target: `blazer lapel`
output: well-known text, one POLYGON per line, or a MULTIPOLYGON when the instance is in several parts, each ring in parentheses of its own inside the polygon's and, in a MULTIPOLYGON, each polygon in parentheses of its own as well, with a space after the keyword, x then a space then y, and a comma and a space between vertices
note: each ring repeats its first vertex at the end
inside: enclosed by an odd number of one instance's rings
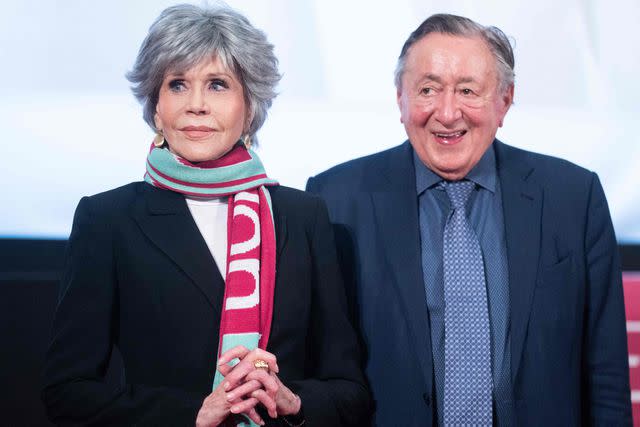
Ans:
POLYGON ((512 381, 515 381, 522 356, 538 269, 541 233, 541 214, 543 193, 541 187, 529 179, 533 171, 533 167, 525 162, 514 149, 496 141, 496 147, 498 171, 502 191, 509 278, 511 333, 511 367, 512 381))
POLYGON ((141 194, 133 208, 133 215, 143 233, 181 269, 201 291, 203 295, 217 314, 221 312, 221 303, 224 293, 224 287, 215 284, 224 282, 207 246, 190 213, 183 196, 173 192, 156 188, 149 185, 144 185, 141 194))
POLYGON ((273 187, 268 187, 272 202, 272 209, 275 229, 276 249, 276 267, 278 266, 282 252, 287 242, 287 217, 281 213, 279 209, 280 204, 278 203, 279 195, 279 189, 278 185, 273 187))
POLYGON ((274 219, 276 239, 276 265, 278 265, 281 258, 281 254, 286 244, 287 238, 287 226, 286 217, 282 215, 276 216, 274 212, 274 219))
POLYGON ((382 250, 395 279, 392 283, 404 309, 409 330, 413 337, 418 357, 426 383, 430 387, 433 372, 429 322, 421 263, 421 253, 417 198, 411 146, 407 142, 393 153, 387 170, 380 176, 383 181, 373 188, 383 189, 371 194, 378 233, 381 233, 382 250))

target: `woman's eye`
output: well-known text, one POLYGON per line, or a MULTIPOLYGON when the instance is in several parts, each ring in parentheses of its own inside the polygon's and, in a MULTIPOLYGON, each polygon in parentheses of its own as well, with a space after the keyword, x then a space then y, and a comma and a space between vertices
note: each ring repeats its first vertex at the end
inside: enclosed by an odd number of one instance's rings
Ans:
POLYGON ((178 92, 184 90, 185 86, 184 81, 179 79, 173 79, 175 80, 171 80, 168 84, 170 90, 176 92, 178 92))
POLYGON ((228 84, 223 80, 219 79, 215 79, 210 82, 210 88, 215 91, 220 91, 228 88, 228 84))

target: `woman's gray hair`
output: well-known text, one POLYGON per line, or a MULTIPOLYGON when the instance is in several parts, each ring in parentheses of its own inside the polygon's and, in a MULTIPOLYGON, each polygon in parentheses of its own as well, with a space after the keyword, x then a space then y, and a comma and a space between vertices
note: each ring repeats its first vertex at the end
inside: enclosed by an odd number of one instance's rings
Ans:
POLYGON ((134 95, 143 106, 143 118, 153 130, 157 131, 154 120, 160 89, 165 75, 169 72, 183 72, 209 58, 218 57, 226 68, 235 73, 243 86, 245 99, 252 119, 247 133, 255 139, 255 134, 265 121, 269 107, 276 95, 275 88, 281 77, 278 71, 278 62, 273 52, 273 45, 268 42, 265 34, 251 25, 246 17, 226 6, 218 6, 207 8, 184 4, 166 8, 151 26, 148 34, 141 46, 133 69, 125 75, 131 83, 134 95))
POLYGON ((470 19, 456 15, 444 14, 434 14, 425 20, 409 37, 404 44, 396 66, 395 75, 395 84, 397 88, 401 89, 401 82, 404 71, 407 54, 412 45, 431 33, 438 33, 466 37, 480 37, 486 42, 495 59, 501 88, 503 90, 513 85, 515 76, 514 69, 515 61, 512 47, 508 38, 499 28, 492 26, 483 26, 470 19))

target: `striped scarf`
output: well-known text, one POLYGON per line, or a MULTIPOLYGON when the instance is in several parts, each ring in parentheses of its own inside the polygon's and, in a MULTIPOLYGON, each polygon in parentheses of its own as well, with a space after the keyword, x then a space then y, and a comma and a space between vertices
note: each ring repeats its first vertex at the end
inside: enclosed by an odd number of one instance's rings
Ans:
MULTIPOLYGON (((232 347, 242 345, 251 350, 257 348, 265 349, 268 341, 272 317, 275 276, 275 260, 276 254, 274 222, 270 196, 266 187, 278 185, 276 181, 268 178, 261 162, 256 153, 239 143, 228 153, 219 159, 193 164, 163 148, 152 147, 147 157, 147 168, 144 180, 154 186, 191 196, 210 197, 228 196, 228 215, 227 226, 228 240, 225 291, 221 318, 217 358, 232 347)), ((213 390, 221 383, 224 378, 216 368, 213 390)), ((247 419, 248 425, 254 425, 247 419)))

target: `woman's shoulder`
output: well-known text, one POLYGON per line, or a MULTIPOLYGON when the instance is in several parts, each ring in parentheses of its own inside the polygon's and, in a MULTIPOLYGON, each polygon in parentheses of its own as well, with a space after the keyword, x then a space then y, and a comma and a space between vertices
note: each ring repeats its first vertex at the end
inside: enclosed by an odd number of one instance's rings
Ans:
POLYGON ((315 219, 319 209, 326 210, 324 202, 319 196, 304 191, 282 185, 274 187, 270 187, 269 190, 273 204, 274 212, 288 217, 293 216, 300 218, 304 218, 315 219))
POLYGON ((139 195, 143 190, 145 185, 149 185, 141 181, 139 182, 134 182, 109 190, 85 197, 85 198, 90 199, 92 204, 99 205, 106 207, 112 206, 117 206, 123 203, 129 203, 139 195))
POLYGON ((278 186, 268 188, 274 205, 278 205, 282 208, 289 207, 293 207, 297 209, 306 208, 316 208, 318 204, 323 202, 317 195, 287 186, 278 185, 278 186))
POLYGON ((92 195, 83 197, 79 202, 76 212, 85 212, 89 214, 93 217, 117 217, 124 214, 144 190, 145 182, 133 182, 116 188, 92 195))

